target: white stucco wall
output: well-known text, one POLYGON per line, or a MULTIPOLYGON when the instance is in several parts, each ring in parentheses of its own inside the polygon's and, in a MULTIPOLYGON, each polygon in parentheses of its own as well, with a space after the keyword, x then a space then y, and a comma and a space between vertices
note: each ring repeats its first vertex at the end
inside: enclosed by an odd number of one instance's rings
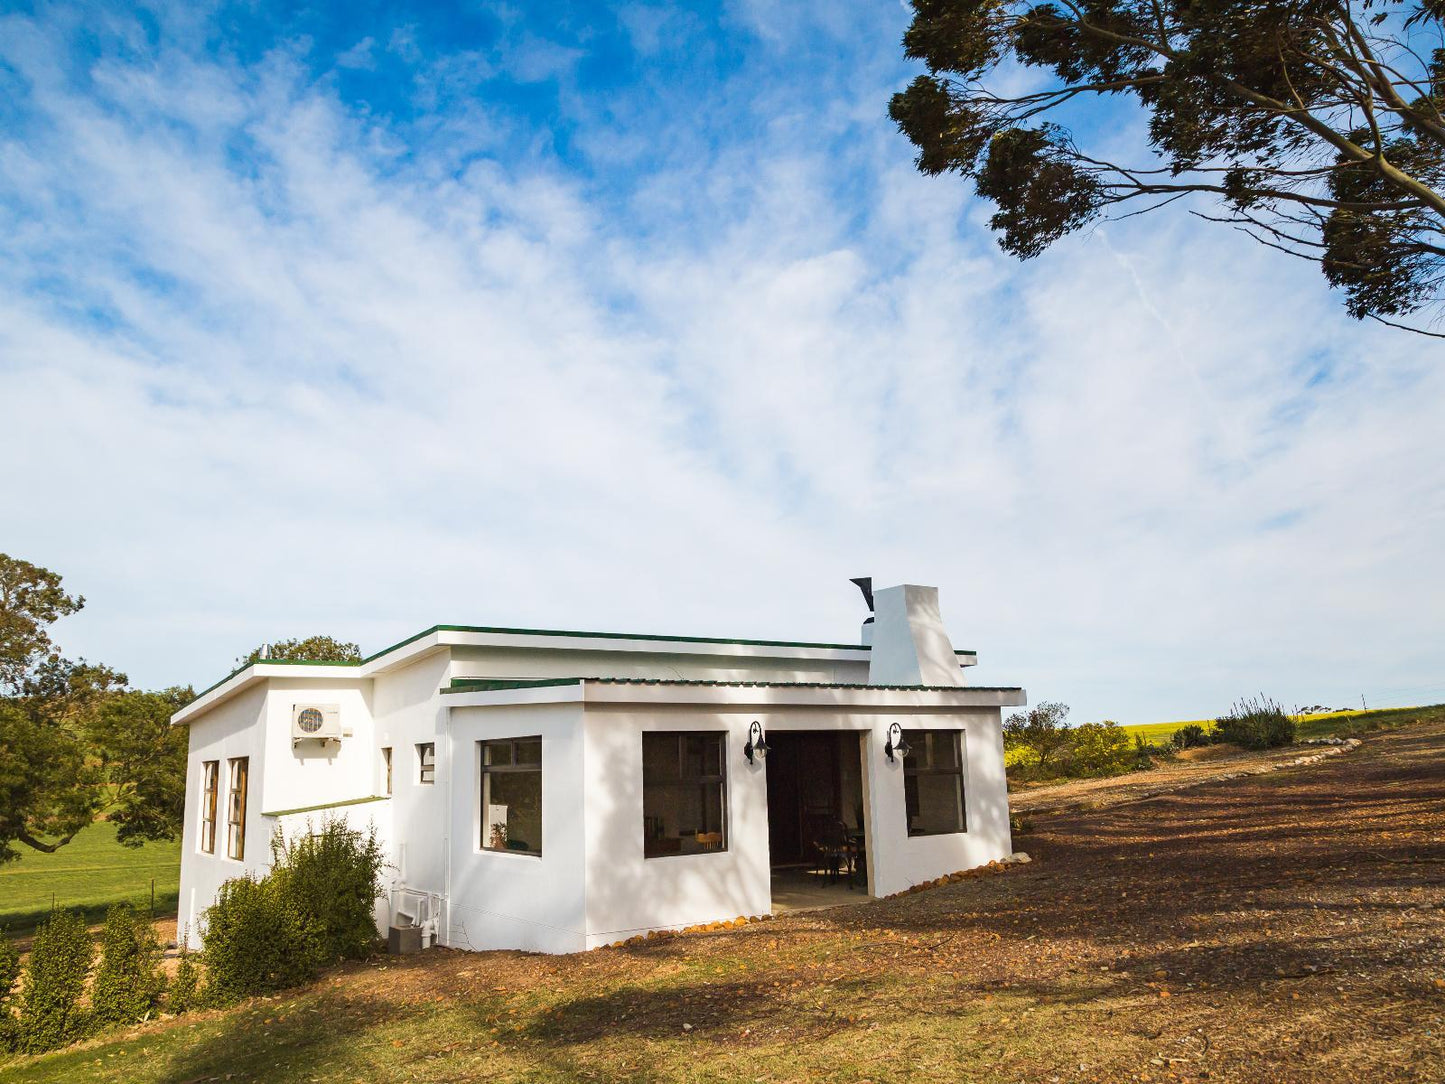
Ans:
POLYGON ((448 816, 432 830, 450 832, 449 906, 443 942, 453 947, 475 950, 504 948, 553 953, 577 952, 586 947, 583 899, 584 818, 583 801, 583 748, 580 703, 458 709, 451 717, 452 773, 448 816), (480 741, 537 736, 542 738, 542 852, 540 856, 484 850, 481 846, 481 794, 478 745, 480 741))
POLYGON ((454 677, 532 678, 561 677, 623 677, 733 681, 797 681, 835 683, 865 683, 868 679, 869 662, 865 660, 747 657, 720 654, 651 652, 521 649, 458 646, 451 648, 454 677))
POLYGON ((591 708, 585 715, 586 875, 587 947, 595 947, 653 929, 675 928, 727 918, 770 912, 766 775, 762 761, 749 766, 742 752, 753 715, 697 710, 640 712, 591 708), (724 754, 727 767, 727 850, 711 853, 644 858, 642 763, 642 733, 661 730, 725 731, 724 754))
POLYGON ((771 912, 770 863, 765 765, 749 765, 742 753, 751 721, 759 720, 767 731, 824 731, 862 734, 870 894, 887 895, 955 871, 981 865, 1011 853, 999 709, 985 708, 943 713, 856 712, 803 709, 760 711, 755 707, 711 711, 694 708, 643 711, 589 706, 584 718, 587 861, 586 889, 587 947, 595 947, 654 929, 672 928, 771 912), (728 850, 716 853, 643 858, 641 734, 649 730, 725 730, 728 777, 728 850), (895 721, 907 728, 959 729, 964 733, 967 832, 933 836, 908 836, 902 760, 889 763, 883 750, 888 726, 895 721))
POLYGON ((376 746, 371 701, 371 680, 321 682, 313 679, 272 679, 268 684, 265 733, 266 769, 252 787, 264 813, 354 799, 378 794, 374 755, 376 746), (299 704, 336 705, 343 730, 352 733, 338 742, 303 741, 293 746, 292 731, 293 708, 299 704))
POLYGON ((372 699, 376 725, 372 758, 380 787, 381 747, 393 748, 392 846, 390 854, 398 881, 418 891, 441 894, 445 891, 445 852, 447 837, 444 813, 447 764, 444 710, 439 690, 449 679, 449 660, 445 653, 420 658, 414 665, 376 676, 372 699), (418 782, 415 745, 430 741, 436 744, 436 782, 428 786, 418 782))
POLYGON ((864 763, 865 791, 868 797, 870 885, 874 896, 888 895, 952 872, 973 868, 1007 856, 1012 850, 999 709, 980 709, 956 714, 908 717, 876 716, 864 763), (887 725, 896 721, 905 729, 961 729, 964 735, 966 832, 929 836, 909 836, 907 832, 903 760, 888 761, 884 752, 887 725))
POLYGON ((257 797, 265 771, 265 734, 266 690, 259 686, 219 706, 189 728, 186 801, 182 838, 178 915, 178 936, 186 936, 191 947, 200 947, 202 913, 209 907, 222 883, 247 871, 260 872, 269 866, 268 827, 257 797), (228 759, 250 757, 244 861, 226 858, 226 841, 229 776, 228 759), (199 850, 204 780, 203 765, 205 761, 219 761, 215 849, 213 855, 199 850))

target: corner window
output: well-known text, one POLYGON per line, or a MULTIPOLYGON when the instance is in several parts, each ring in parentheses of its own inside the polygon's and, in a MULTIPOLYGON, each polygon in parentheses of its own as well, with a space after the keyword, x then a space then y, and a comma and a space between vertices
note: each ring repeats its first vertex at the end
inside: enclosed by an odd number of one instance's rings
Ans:
POLYGON ((643 737, 643 770, 644 856, 648 858, 727 850, 726 825, 726 769, 723 732, 645 732, 643 737))
POLYGON ((905 798, 908 835, 913 836, 958 833, 967 831, 964 774, 964 741, 962 732, 955 730, 905 730, 904 737, 911 749, 904 761, 905 798))
POLYGON ((428 742, 416 744, 417 774, 417 783, 424 785, 432 785, 435 780, 435 743, 428 742))
POLYGON ((538 736, 479 742, 481 794, 480 803, 480 847, 485 850, 504 851, 538 856, 542 855, 542 740, 538 736))
POLYGON ((201 821, 199 843, 201 852, 215 854, 216 822, 218 809, 219 761, 205 761, 203 765, 203 779, 201 821))
POLYGON ((246 816, 249 758, 243 757, 229 760, 228 815, 227 856, 236 860, 244 860, 245 846, 245 820, 246 816))
POLYGON ((382 795, 390 797, 393 793, 393 749, 389 747, 382 747, 380 751, 382 762, 382 795))

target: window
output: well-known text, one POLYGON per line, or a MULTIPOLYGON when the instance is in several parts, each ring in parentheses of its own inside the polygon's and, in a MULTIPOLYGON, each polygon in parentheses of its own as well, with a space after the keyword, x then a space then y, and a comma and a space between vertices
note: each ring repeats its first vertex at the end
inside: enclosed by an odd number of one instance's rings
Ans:
POLYGON ((383 785, 383 794, 390 797, 393 793, 393 751, 391 747, 381 747, 383 785))
POLYGON ((726 849, 726 779, 723 732, 659 732, 643 734, 643 772, 644 856, 649 857, 721 851, 726 849))
POLYGON ((905 796, 908 834, 912 836, 957 833, 967 831, 964 777, 964 748, 962 732, 955 730, 908 730, 903 732, 910 751, 904 762, 905 796))
POLYGON ((227 855, 232 859, 243 860, 244 856, 248 774, 248 758, 243 757, 229 760, 228 816, 227 855))
POLYGON ((431 742, 416 744, 417 768, 417 782, 424 785, 432 785, 435 780, 435 744, 431 742))
POLYGON ((540 736, 479 742, 481 787, 480 810, 480 848, 487 850, 497 850, 540 856, 542 852, 542 742, 540 736))
POLYGON ((216 821, 218 804, 219 770, 219 761, 205 761, 203 765, 202 811, 200 835, 200 849, 206 853, 215 854, 216 821))

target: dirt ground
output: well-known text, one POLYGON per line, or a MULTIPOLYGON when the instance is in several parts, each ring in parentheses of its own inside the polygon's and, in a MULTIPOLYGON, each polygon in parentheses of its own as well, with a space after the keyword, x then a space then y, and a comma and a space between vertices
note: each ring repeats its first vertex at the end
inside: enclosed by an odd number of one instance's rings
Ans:
POLYGON ((901 898, 791 916, 743 928, 567 957, 441 951, 353 966, 298 995, 146 1026, 64 1053, 0 1068, 0 1080, 535 1081, 962 1081, 1057 1082, 1171 1081, 1378 1084, 1445 1081, 1445 725, 1437 723, 1373 735, 1357 750, 1304 766, 1199 785, 1102 809, 1029 814, 1035 829, 1015 841, 1035 862, 901 898))

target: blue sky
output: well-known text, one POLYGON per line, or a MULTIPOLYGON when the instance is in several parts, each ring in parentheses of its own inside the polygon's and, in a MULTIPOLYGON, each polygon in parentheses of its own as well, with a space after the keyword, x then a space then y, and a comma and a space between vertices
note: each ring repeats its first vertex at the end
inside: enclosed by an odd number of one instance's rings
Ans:
MULTIPOLYGON (((1101 224, 1023 265, 997 251, 982 206, 954 178, 922 179, 886 116, 887 97, 914 74, 897 47, 909 13, 899 4, 752 3, 701 6, 426 5, 10 6, 0 29, 0 455, 10 466, 0 548, 60 571, 89 604, 56 630, 65 649, 119 666, 139 684, 208 683, 258 641, 324 631, 375 649, 438 621, 832 640, 852 637, 863 614, 848 576, 938 584, 955 643, 981 652, 977 678, 1072 704, 1075 718, 1132 721, 1211 714, 1258 690, 1293 704, 1444 700, 1445 504, 1441 357, 1429 341, 1347 320, 1317 271, 1182 215, 1101 224)), ((1138 119, 1123 109, 1094 121, 1112 153, 1141 146, 1138 119)))

